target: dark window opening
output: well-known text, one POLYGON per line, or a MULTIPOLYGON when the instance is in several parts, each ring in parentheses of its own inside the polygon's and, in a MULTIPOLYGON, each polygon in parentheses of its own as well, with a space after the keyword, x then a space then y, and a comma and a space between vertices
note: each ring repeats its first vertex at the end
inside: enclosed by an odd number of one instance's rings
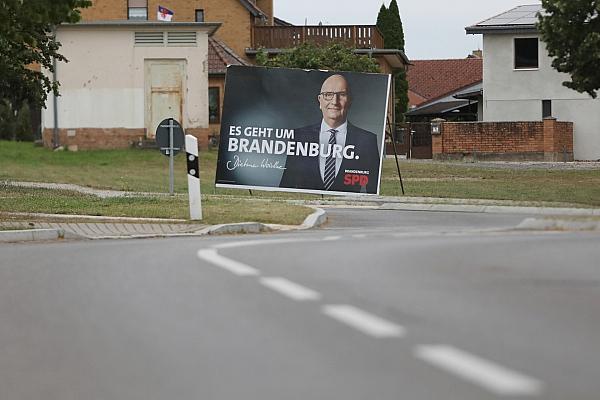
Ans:
POLYGON ((204 10, 202 9, 196 9, 195 12, 195 21, 198 22, 204 22, 204 10))
POLYGON ((128 0, 128 20, 148 20, 148 15, 147 0, 128 0))
POLYGON ((219 87, 209 87, 209 123, 220 123, 220 91, 219 87))
POLYGON ((539 67, 538 54, 538 38, 518 38, 514 40, 515 56, 515 60, 514 65, 515 69, 534 69, 539 67))
POLYGON ((542 118, 552 117, 552 105, 551 100, 542 100, 542 118))

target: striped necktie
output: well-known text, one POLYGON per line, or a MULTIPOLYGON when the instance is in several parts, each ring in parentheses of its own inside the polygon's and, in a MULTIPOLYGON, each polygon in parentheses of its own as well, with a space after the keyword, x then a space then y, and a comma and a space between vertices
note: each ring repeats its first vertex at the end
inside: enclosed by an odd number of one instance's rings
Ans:
POLYGON ((336 170, 336 165, 335 159, 333 156, 333 147, 336 143, 336 133, 339 131, 335 129, 330 129, 331 135, 329 139, 330 152, 326 159, 325 165, 324 180, 324 184, 325 190, 329 190, 333 184, 335 180, 336 170))

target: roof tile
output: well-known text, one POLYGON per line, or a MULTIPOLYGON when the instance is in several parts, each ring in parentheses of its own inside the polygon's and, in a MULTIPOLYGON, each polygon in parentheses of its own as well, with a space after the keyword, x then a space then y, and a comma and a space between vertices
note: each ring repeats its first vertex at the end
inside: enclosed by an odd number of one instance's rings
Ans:
POLYGON ((228 65, 251 65, 239 56, 223 42, 213 37, 209 37, 208 58, 209 74, 224 74, 228 65))
POLYGON ((480 58, 466 58, 464 59, 424 60, 412 60, 408 70, 407 77, 409 90, 418 96, 413 96, 416 101, 419 97, 427 99, 417 104, 410 104, 416 106, 448 95, 456 91, 476 83, 482 81, 483 77, 483 60, 480 58))

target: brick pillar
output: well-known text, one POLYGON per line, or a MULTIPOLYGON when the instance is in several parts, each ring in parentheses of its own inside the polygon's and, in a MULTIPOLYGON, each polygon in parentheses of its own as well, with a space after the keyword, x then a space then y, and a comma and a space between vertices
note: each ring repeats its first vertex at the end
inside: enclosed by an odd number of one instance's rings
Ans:
POLYGON ((439 134, 433 134, 433 128, 432 131, 432 159, 436 160, 437 159, 443 159, 443 144, 444 122, 446 120, 440 119, 435 119, 431 122, 439 125, 439 134))
POLYGON ((556 149, 557 136, 558 132, 556 132, 556 118, 552 117, 546 117, 543 121, 543 141, 544 161, 558 161, 558 149, 556 149))

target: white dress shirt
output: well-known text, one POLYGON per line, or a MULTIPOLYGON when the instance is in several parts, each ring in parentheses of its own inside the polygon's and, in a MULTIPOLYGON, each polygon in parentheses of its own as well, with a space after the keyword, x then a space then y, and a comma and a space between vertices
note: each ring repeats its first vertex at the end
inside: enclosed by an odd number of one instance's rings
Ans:
MULTIPOLYGON (((331 135, 330 129, 333 129, 328 126, 324 120, 322 120, 320 133, 319 140, 320 145, 326 149, 329 144, 329 139, 331 135)), ((336 144, 344 148, 347 134, 347 120, 342 125, 336 128, 332 128, 337 130, 336 137, 336 144)), ((322 180, 324 180, 324 174, 326 161, 326 157, 319 155, 319 164, 320 172, 322 180)), ((343 158, 335 158, 335 165, 336 177, 338 173, 343 159, 343 158)), ((333 152, 333 145, 332 150, 333 152)))

